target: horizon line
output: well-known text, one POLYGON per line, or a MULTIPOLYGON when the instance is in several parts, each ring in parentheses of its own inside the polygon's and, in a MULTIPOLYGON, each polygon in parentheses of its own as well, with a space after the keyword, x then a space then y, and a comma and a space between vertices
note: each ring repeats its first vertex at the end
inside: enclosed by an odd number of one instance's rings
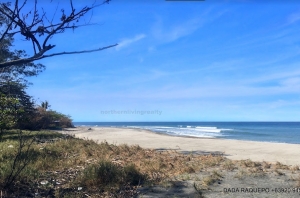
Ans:
POLYGON ((300 122, 300 121, 71 121, 74 122, 300 122))

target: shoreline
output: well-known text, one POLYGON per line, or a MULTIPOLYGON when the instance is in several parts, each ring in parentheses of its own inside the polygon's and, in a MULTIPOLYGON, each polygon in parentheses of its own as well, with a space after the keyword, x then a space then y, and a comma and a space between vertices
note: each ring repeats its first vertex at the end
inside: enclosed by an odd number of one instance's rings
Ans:
MULTIPOLYGON (((181 137, 197 139, 212 139, 229 140, 233 140, 249 142, 253 142, 268 143, 282 144, 286 144, 291 145, 289 144, 296 145, 300 145, 300 143, 295 143, 279 142, 273 142, 263 141, 247 140, 230 139, 227 139, 219 137, 200 137, 184 135, 170 135, 165 133, 161 133, 154 131, 153 131, 146 129, 140 129, 142 130, 149 131, 147 132, 154 133, 159 135, 168 136, 177 137, 181 137)), ((130 129, 137 129, 139 128, 122 127, 101 127, 104 128, 113 128, 130 129)), ((93 128, 95 128, 100 127, 98 126, 94 127, 93 128)), ((92 127, 84 127, 86 128, 90 128, 92 127)))
POLYGON ((135 128, 99 127, 81 127, 70 128, 65 131, 59 131, 61 132, 76 135, 74 137, 90 139, 101 142, 106 141, 111 144, 119 144, 138 145, 145 148, 160 150, 175 150, 184 153, 206 154, 213 153, 223 154, 226 158, 234 160, 244 160, 249 159, 253 161, 264 161, 274 163, 279 162, 288 165, 300 165, 300 144, 278 143, 235 140, 216 138, 211 138, 175 136, 153 132, 153 131, 135 128), (88 130, 90 128, 93 130, 88 130))

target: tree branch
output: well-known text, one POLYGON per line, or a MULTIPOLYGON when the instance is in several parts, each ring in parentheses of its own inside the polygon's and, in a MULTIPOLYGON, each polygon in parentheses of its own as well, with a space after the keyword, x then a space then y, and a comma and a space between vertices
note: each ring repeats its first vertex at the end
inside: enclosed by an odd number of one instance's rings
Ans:
MULTIPOLYGON (((7 34, 9 30, 10 30, 14 22, 12 21, 14 20, 10 20, 9 24, 8 24, 6 29, 2 35, 1 34, 0 43, 2 41, 7 34)), ((16 14, 17 8, 17 4, 15 4, 15 6, 14 10, 12 14, 14 16, 16 14)), ((4 9, 0 7, 0 13, 4 12, 3 11, 2 9, 4 9)))
POLYGON ((56 22, 53 22, 58 6, 57 4, 53 18, 50 21, 43 9, 39 10, 37 8, 37 0, 34 1, 34 7, 29 12, 25 13, 21 12, 28 0, 23 0, 23 3, 19 4, 19 0, 15 0, 14 8, 13 9, 10 3, 0 3, 0 14, 5 18, 6 22, 3 35, 0 35, 0 44, 6 39, 5 35, 13 37, 16 34, 20 34, 25 37, 26 40, 31 41, 33 52, 34 54, 28 57, 20 57, 4 60, 5 62, 0 63, 0 69, 11 66, 20 66, 21 64, 28 63, 45 58, 61 55, 71 54, 88 53, 102 50, 116 46, 117 44, 101 48, 90 50, 67 52, 55 53, 47 55, 43 55, 56 46, 48 43, 49 41, 54 35, 62 33, 68 29, 74 29, 82 26, 91 25, 90 23, 79 24, 79 20, 96 7, 110 2, 110 0, 102 0, 103 2, 99 4, 96 4, 96 0, 91 6, 86 6, 80 9, 75 9, 72 0, 70 0, 70 12, 67 14, 64 9, 60 9, 62 13, 61 17, 56 18, 56 22))
POLYGON ((93 52, 100 51, 117 46, 119 44, 113 44, 115 45, 111 45, 104 47, 100 48, 91 50, 75 51, 69 52, 63 52, 46 55, 40 54, 38 54, 29 58, 25 58, 16 60, 14 60, 7 62, 0 63, 0 69, 3 68, 10 66, 27 63, 42 59, 55 56, 63 55, 74 54, 89 53, 93 52))

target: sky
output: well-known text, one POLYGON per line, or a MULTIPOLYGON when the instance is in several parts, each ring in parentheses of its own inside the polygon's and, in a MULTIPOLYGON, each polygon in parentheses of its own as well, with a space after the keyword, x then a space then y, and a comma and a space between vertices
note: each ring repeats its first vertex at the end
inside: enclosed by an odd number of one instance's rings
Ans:
MULTIPOLYGON (((75 122, 99 121, 300 121, 300 1, 269 1, 235 0, 215 0, 180 2, 157 0, 150 1, 124 0, 113 0, 108 4, 98 7, 85 20, 95 25, 86 26, 54 36, 50 43, 57 46, 48 53, 94 49, 118 43, 117 47, 93 53, 59 56, 36 61, 46 66, 46 70, 40 75, 27 79, 34 84, 28 88, 28 92, 39 102, 47 100, 54 110, 70 115, 75 122)), ((15 47, 25 49, 28 54, 33 53, 29 43, 21 39, 15 39, 15 47)), ((58 1, 53 0, 54 7, 49 6, 48 0, 43 0, 40 5, 47 7, 47 14, 53 14, 58 1)), ((90 2, 76 0, 73 5, 79 9, 90 2)), ((61 1, 59 7, 69 7, 68 1, 61 1)))

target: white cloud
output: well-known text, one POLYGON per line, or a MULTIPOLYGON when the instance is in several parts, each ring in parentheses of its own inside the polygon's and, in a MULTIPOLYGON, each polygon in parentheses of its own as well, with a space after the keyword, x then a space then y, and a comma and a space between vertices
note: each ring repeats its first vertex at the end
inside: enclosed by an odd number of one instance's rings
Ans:
POLYGON ((177 22, 172 21, 172 23, 165 22, 162 18, 158 17, 152 29, 153 36, 160 41, 164 43, 176 41, 176 40, 181 38, 192 34, 204 25, 213 21, 221 17, 230 10, 223 10, 219 12, 212 14, 213 10, 212 8, 208 8, 207 10, 203 11, 203 12, 200 16, 188 19, 188 20, 177 22))
MULTIPOLYGON (((283 69, 278 68, 279 71, 271 72, 259 77, 250 79, 248 80, 243 81, 248 84, 254 83, 267 82, 271 81, 275 81, 284 80, 280 82, 282 82, 282 85, 287 85, 287 82, 284 82, 285 79, 295 79, 293 78, 299 79, 300 73, 300 69, 296 68, 297 69, 291 69, 287 71, 283 71, 283 69)), ((291 68, 295 66, 291 65, 290 67, 286 66, 288 67, 286 68, 291 68)), ((297 67, 297 64, 296 65, 297 67)))
POLYGON ((153 34, 156 39, 166 42, 171 42, 176 40, 180 38, 191 34, 201 27, 202 23, 201 21, 197 19, 192 19, 194 20, 190 20, 183 23, 171 26, 166 26, 168 25, 163 24, 162 20, 158 20, 154 26, 153 30, 153 34))
POLYGON ((146 37, 146 35, 142 34, 138 34, 140 35, 136 35, 135 37, 128 39, 124 39, 120 42, 116 48, 116 50, 120 50, 120 49, 128 46, 131 45, 131 44, 136 42, 146 37))

